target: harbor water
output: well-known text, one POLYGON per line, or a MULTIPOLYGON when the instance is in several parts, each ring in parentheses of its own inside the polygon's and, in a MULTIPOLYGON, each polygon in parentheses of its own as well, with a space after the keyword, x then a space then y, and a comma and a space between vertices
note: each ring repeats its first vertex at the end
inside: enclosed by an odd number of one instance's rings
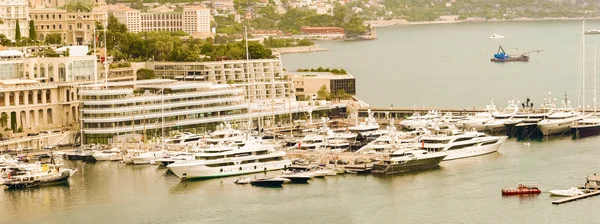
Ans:
MULTIPOLYGON (((596 208, 600 206, 600 198, 593 197, 561 205, 553 205, 548 191, 584 185, 586 175, 600 172, 599 137, 576 140, 564 135, 526 144, 508 139, 496 153, 465 159, 442 162, 439 168, 422 172, 382 176, 348 174, 310 180, 309 184, 285 185, 281 189, 234 185, 235 177, 182 182, 164 168, 152 165, 128 165, 116 162, 98 162, 64 161, 65 166, 79 169, 67 184, 23 190, 0 189, 0 223, 281 223, 577 223, 597 223, 596 208), (514 186, 521 182, 537 182, 542 190, 541 195, 503 197, 500 192, 503 187, 514 186)), ((331 51, 304 54, 284 55, 283 62, 288 69, 312 67, 344 68, 356 76, 358 97, 375 106, 423 106, 456 107, 483 107, 493 96, 502 107, 514 92, 518 99, 529 97, 538 105, 549 90, 559 99, 565 91, 574 95, 578 62, 580 23, 575 21, 559 22, 486 23, 378 28, 378 40, 354 42, 323 42, 319 44, 331 51), (499 45, 545 50, 533 55, 529 63, 494 64, 488 61, 499 45), (506 35, 505 39, 492 41, 488 38, 491 33, 506 35)), ((590 21, 590 29, 600 27, 600 22, 590 21)), ((592 44, 599 36, 589 36, 588 41, 592 44)), ((247 175, 261 177, 264 173, 247 175)))
MULTIPOLYGON (((378 39, 373 41, 328 41, 316 43, 331 51, 302 54, 291 54, 282 56, 284 66, 291 71, 300 68, 344 68, 356 77, 357 94, 360 99, 375 107, 388 107, 392 105, 398 107, 422 107, 483 108, 493 97, 498 107, 504 107, 514 92, 516 100, 524 101, 528 96, 536 106, 541 105, 549 91, 560 103, 566 91, 575 108, 577 75, 579 64, 582 25, 580 21, 535 21, 526 22, 467 23, 436 25, 421 25, 377 28, 378 39), (537 50, 544 50, 539 53, 531 53, 529 62, 490 63, 500 44, 509 55, 517 56, 521 53, 537 50), (504 39, 489 39, 492 33, 504 34, 504 39)), ((593 69, 593 58, 594 44, 600 42, 600 35, 586 35, 588 82, 587 89, 592 89, 593 69)), ((586 21, 586 29, 600 29, 600 21, 586 21)), ((587 105, 592 105, 591 97, 588 97, 587 105)))
MULTIPOLYGON (((309 184, 287 185, 281 188, 264 188, 233 184, 238 177, 182 182, 174 175, 166 174, 166 168, 147 165, 134 166, 115 162, 102 162, 90 163, 65 161, 66 167, 74 167, 80 170, 66 185, 22 190, 0 190, 0 223, 395 223, 400 222, 423 223, 596 223, 595 212, 600 203, 600 198, 594 197, 562 205, 552 205, 550 201, 558 199, 549 195, 548 190, 584 185, 586 175, 600 171, 597 138, 590 138, 576 141, 564 137, 550 139, 543 142, 534 142, 529 146, 509 139, 497 153, 460 160, 443 162, 438 169, 415 173, 381 176, 348 174, 310 180, 309 184), (538 183, 544 193, 534 196, 501 196, 501 188, 531 181, 538 183)), ((262 173, 249 176, 261 177, 262 173)))

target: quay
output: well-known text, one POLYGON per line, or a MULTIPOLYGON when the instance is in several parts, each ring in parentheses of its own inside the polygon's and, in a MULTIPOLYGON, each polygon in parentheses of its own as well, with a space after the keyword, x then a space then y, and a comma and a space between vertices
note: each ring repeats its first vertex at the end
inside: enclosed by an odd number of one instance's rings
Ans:
POLYGON ((561 204, 586 198, 594 196, 600 195, 600 190, 596 190, 598 191, 592 191, 588 193, 581 195, 570 197, 563 199, 552 201, 552 204, 561 204))
POLYGON ((376 119, 389 119, 387 118, 403 119, 414 114, 416 112, 423 114, 433 110, 443 113, 449 112, 455 115, 461 115, 465 114, 474 113, 485 112, 485 109, 481 108, 447 108, 427 107, 423 108, 401 107, 372 107, 370 108, 359 108, 358 113, 359 117, 368 117, 368 110, 372 110, 371 111, 376 119))

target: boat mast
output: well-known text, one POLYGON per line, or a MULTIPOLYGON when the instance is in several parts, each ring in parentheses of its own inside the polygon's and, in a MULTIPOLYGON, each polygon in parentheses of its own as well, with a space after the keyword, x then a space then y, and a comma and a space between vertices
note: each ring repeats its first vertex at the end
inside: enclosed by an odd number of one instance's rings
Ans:
POLYGON ((597 44, 595 44, 594 47, 595 47, 594 56, 594 88, 593 92, 594 96, 593 100, 594 106, 594 116, 595 116, 597 111, 596 110, 596 88, 597 82, 596 84, 597 68, 597 44))
POLYGON ((583 21, 582 32, 582 76, 582 94, 583 109, 582 114, 585 118, 585 110, 586 106, 585 95, 586 95, 585 90, 585 72, 586 74, 585 67, 586 62, 585 59, 585 21, 583 21))
POLYGON ((246 68, 247 78, 246 82, 247 84, 246 88, 247 92, 247 102, 248 106, 247 110, 248 118, 248 130, 246 138, 248 140, 250 136, 249 133, 251 132, 252 126, 252 120, 253 122, 252 114, 250 111, 250 68, 249 63, 250 63, 249 59, 250 59, 248 47, 248 43, 247 28, 248 27, 244 26, 244 37, 245 41, 246 59, 246 68))

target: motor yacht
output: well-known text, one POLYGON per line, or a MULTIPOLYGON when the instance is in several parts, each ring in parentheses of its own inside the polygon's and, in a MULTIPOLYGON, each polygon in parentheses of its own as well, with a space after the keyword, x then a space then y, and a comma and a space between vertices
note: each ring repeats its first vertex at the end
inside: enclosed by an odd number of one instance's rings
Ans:
POLYGON ((577 121, 583 119, 580 113, 576 111, 570 106, 570 102, 565 93, 565 99, 564 99, 561 107, 555 110, 555 112, 547 116, 547 118, 539 122, 537 126, 543 135, 547 135, 562 134, 570 130, 571 126, 577 121))
POLYGON ((20 189, 32 187, 37 187, 67 181, 78 169, 71 169, 63 168, 63 164, 36 164, 35 169, 31 166, 25 167, 21 167, 14 169, 10 170, 10 172, 6 174, 6 179, 4 179, 3 184, 9 188, 20 189))
POLYGON ((407 129, 412 130, 419 128, 425 128, 431 125, 437 121, 440 117, 440 115, 438 111, 432 110, 427 112, 429 113, 423 115, 418 114, 420 113, 415 113, 411 116, 404 120, 400 122, 403 128, 407 129))
POLYGON ((515 103, 514 99, 508 101, 508 106, 501 111, 501 112, 494 115, 493 114, 493 119, 488 121, 484 124, 486 130, 490 131, 491 132, 496 132, 505 131, 506 129, 505 123, 516 114, 518 113, 519 109, 518 105, 516 104, 515 103))
POLYGON ((150 164, 156 160, 161 158, 164 156, 165 152, 166 151, 148 151, 150 152, 145 152, 141 153, 138 155, 133 157, 132 160, 133 164, 138 165, 150 164))
POLYGON ((474 129, 477 131, 484 131, 488 129, 485 125, 487 122, 492 120, 494 115, 496 115, 500 112, 498 112, 494 103, 492 99, 490 104, 486 106, 485 112, 476 113, 475 115, 471 117, 461 121, 457 122, 458 124, 457 126, 461 127, 465 129, 474 129))
POLYGON ((488 136, 484 133, 472 131, 466 132, 460 131, 456 129, 446 131, 445 133, 439 133, 432 135, 421 136, 420 142, 418 146, 422 149, 431 152, 446 152, 449 154, 443 160, 451 160, 483 155, 496 152, 507 138, 506 136, 497 137, 495 136, 488 136))
POLYGON ((120 149, 115 147, 112 148, 107 150, 98 151, 94 152, 93 157, 96 161, 115 161, 122 160, 123 157, 122 156, 120 153, 120 149))
POLYGON ((193 160, 170 164, 166 167, 181 179, 207 178, 211 178, 229 176, 269 171, 274 170, 285 169, 291 165, 291 161, 284 158, 286 154, 284 151, 276 151, 273 146, 268 145, 264 145, 255 140, 251 140, 242 147, 220 146, 216 146, 206 149, 202 152, 196 153, 193 160))
POLYGON ((413 149, 409 149, 399 150, 390 154, 388 158, 385 159, 379 163, 373 165, 371 172, 378 174, 391 174, 411 171, 428 169, 436 167, 448 154, 447 152, 430 152, 423 150, 419 150, 415 148, 413 149))
POLYGON ((493 39, 503 39, 505 36, 494 33, 492 33, 492 35, 488 38, 493 39))

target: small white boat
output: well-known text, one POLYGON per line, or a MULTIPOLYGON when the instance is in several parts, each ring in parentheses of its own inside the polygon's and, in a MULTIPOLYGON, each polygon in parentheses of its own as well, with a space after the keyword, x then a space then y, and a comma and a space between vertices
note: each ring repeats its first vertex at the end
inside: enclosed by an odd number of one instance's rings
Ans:
POLYGON ((243 177, 239 179, 234 182, 236 184, 250 184, 248 183, 252 182, 253 179, 248 177, 243 177))
POLYGON ((505 37, 506 36, 495 34, 497 33, 493 33, 490 37, 490 39, 501 39, 505 37))
POLYGON ((571 197, 584 194, 584 192, 575 187, 570 188, 565 190, 551 190, 549 191, 551 195, 555 196, 570 197, 571 197))

